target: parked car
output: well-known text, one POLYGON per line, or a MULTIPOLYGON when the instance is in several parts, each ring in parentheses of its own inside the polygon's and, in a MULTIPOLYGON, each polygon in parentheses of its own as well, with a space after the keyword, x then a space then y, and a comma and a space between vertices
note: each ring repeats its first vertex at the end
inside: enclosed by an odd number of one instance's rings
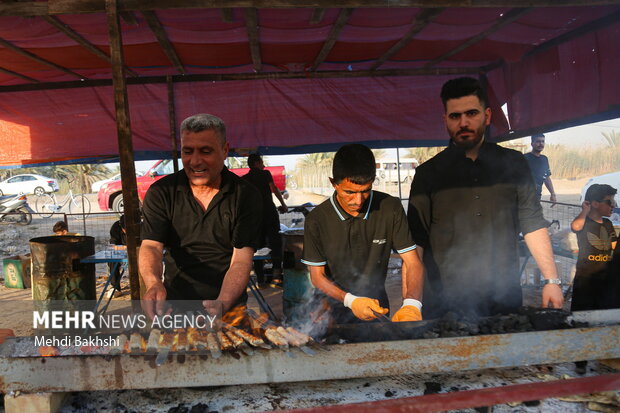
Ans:
MULTIPOLYGON (((92 193, 97 193, 104 184, 121 179, 121 174, 119 173, 109 178, 102 180, 94 182, 91 186, 91 189, 92 193)), ((142 176, 141 175, 141 173, 136 172, 136 177, 142 176)))
MULTIPOLYGON (((98 192, 98 203, 101 211, 109 211, 122 212, 124 208, 122 193, 122 187, 120 179, 103 184, 98 192)), ((147 191, 153 183, 174 171, 173 160, 159 160, 142 176, 136 178, 138 197, 141 203, 147 191)), ((284 166, 265 167, 265 169, 271 172, 276 186, 282 193, 286 192, 286 178, 284 166)), ((250 168, 238 168, 236 169, 230 169, 230 171, 240 176, 246 175, 250 168)), ((178 166, 182 169, 182 164, 178 166)))
POLYGON ((48 193, 59 191, 59 186, 56 179, 34 174, 19 174, 0 182, 0 195, 25 194, 34 194, 38 196, 48 193))
POLYGON ((584 201, 586 190, 593 184, 607 184, 613 187, 618 191, 615 196, 616 205, 620 205, 620 171, 610 173, 594 177, 588 180, 584 186, 581 192, 580 202, 584 201))
POLYGON ((398 165, 400 162, 400 182, 404 184, 411 182, 415 174, 415 170, 419 164, 418 160, 414 158, 402 158, 398 161, 395 159, 377 159, 376 164, 376 173, 375 184, 388 183, 393 184, 399 182, 399 176, 398 165))

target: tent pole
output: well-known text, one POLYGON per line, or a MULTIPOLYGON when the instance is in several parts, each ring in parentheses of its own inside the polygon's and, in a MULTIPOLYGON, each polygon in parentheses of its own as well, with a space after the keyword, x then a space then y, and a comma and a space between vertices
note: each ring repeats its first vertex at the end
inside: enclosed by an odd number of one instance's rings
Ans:
POLYGON ((397 146, 396 150, 397 158, 397 170, 398 186, 399 200, 403 199, 402 198, 401 178, 400 158, 399 153, 399 149, 397 146))
POLYGON ((172 148, 172 157, 174 170, 175 174, 179 169, 178 160, 179 156, 178 149, 178 138, 176 132, 176 116, 174 98, 174 87, 171 76, 167 74, 166 78, 167 82, 168 98, 169 122, 170 126, 170 132, 172 148))
POLYGON ((132 300, 140 300, 140 289, 137 260, 140 219, 139 215, 137 189, 135 175, 135 169, 127 91, 124 75, 122 40, 117 4, 117 0, 106 0, 105 3, 109 32, 116 120, 121 173, 122 185, 122 192, 126 225, 127 241, 127 249, 131 295, 132 300))

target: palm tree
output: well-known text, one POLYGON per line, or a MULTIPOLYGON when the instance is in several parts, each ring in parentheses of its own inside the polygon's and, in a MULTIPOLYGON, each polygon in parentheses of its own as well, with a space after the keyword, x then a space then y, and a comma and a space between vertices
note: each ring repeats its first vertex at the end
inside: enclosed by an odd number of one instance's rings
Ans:
POLYGON ((101 164, 76 164, 72 165, 67 165, 57 166, 55 175, 60 179, 67 181, 71 189, 74 189, 76 193, 89 193, 93 182, 103 179, 109 175, 110 171, 108 168, 101 164))
POLYGON ((601 133, 611 148, 620 148, 620 134, 617 130, 613 130, 609 132, 601 132, 601 133))
POLYGON ((383 149, 372 149, 375 159, 381 159, 385 157, 386 153, 387 152, 383 149))
POLYGON ((320 167, 329 166, 332 164, 335 152, 326 152, 322 153, 313 153, 305 155, 303 158, 299 159, 296 166, 303 168, 316 168, 320 167))
POLYGON ((228 164, 230 169, 244 168, 248 168, 247 161, 247 157, 228 157, 227 160, 228 160, 228 164))

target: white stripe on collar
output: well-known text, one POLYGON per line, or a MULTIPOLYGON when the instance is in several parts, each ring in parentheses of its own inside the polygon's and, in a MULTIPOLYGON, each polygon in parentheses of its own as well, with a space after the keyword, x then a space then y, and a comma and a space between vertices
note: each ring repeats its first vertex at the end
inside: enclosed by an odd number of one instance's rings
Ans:
POLYGON ((345 219, 343 215, 340 212, 334 201, 336 194, 336 192, 334 192, 332 196, 331 198, 330 196, 330 201, 334 209, 342 221, 346 220, 345 219))

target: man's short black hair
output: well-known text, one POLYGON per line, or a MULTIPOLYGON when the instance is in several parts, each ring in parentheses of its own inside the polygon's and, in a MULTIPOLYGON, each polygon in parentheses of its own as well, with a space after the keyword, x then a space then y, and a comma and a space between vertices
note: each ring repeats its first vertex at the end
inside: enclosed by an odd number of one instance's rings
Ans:
POLYGON ((484 108, 488 108, 488 101, 486 93, 479 81, 477 79, 470 77, 462 77, 447 81, 443 86, 440 94, 445 110, 447 101, 451 99, 456 99, 473 95, 477 96, 484 108))
POLYGON ((64 221, 57 221, 54 225, 52 230, 53 230, 54 233, 60 232, 65 230, 68 231, 68 226, 66 222, 64 221))
POLYGON ((616 196, 617 190, 611 186, 606 184, 592 184, 587 190, 585 196, 585 201, 591 202, 594 201, 600 202, 607 196, 616 196))
POLYGON ((538 138, 545 138, 545 135, 541 133, 537 133, 539 134, 535 134, 531 136, 531 142, 533 142, 538 138))
POLYGON ((253 168, 256 164, 262 160, 262 158, 260 154, 256 153, 253 153, 249 155, 247 161, 248 167, 253 168))
POLYGON ((345 179, 349 179, 352 182, 359 185, 363 185, 368 183, 374 181, 376 174, 376 168, 374 155, 371 150, 367 146, 360 144, 348 144, 341 147, 337 152, 334 158, 332 171, 334 183, 338 184, 345 179))

